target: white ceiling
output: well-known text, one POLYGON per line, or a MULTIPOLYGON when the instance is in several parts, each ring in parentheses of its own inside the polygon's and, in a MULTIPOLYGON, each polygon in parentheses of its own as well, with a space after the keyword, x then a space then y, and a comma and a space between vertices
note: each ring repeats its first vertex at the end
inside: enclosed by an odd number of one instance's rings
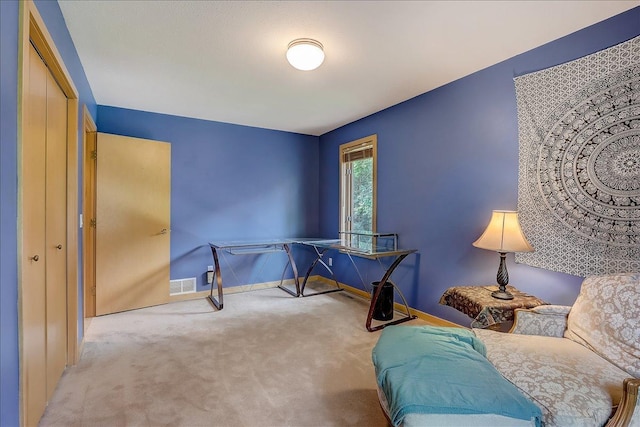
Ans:
POLYGON ((309 134, 319 135, 425 92, 639 5, 640 0, 612 1, 162 1, 97 1, 59 0, 61 9, 98 104, 309 134), (315 38, 325 46, 326 60, 316 71, 297 71, 285 59, 286 47, 291 40, 302 37, 315 38))

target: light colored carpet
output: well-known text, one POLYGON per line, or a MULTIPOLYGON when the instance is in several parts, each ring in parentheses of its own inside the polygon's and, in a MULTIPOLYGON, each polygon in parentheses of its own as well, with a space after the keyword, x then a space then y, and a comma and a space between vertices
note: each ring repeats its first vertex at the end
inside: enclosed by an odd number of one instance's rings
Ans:
MULTIPOLYGON (((368 333, 364 326, 369 302, 344 292, 295 299, 276 288, 226 295, 224 310, 216 312, 205 299, 174 303, 95 318, 87 331, 83 353, 78 364, 66 370, 41 421, 40 426, 361 426, 374 427, 387 425, 377 400, 371 351, 381 332, 368 333)), ((426 323, 419 319, 403 325, 426 323)))

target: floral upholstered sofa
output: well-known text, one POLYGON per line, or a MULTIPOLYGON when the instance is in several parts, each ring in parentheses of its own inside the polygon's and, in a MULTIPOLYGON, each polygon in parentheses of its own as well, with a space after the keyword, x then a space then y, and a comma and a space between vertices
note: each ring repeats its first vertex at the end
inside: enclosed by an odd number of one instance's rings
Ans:
POLYGON ((474 329, 395 326, 384 330, 373 352, 373 359, 378 381, 378 394, 382 408, 391 424, 407 427, 432 425, 515 426, 640 426, 640 273, 590 277, 584 280, 578 297, 572 307, 547 305, 529 309, 516 309, 515 322, 510 334, 484 329, 474 329), (434 367, 452 355, 457 358, 459 353, 466 355, 449 367, 449 371, 472 372, 481 369, 484 375, 480 381, 449 375, 434 367), (451 397, 464 396, 461 404, 442 405, 451 397), (486 402, 499 401, 491 410, 486 410, 486 402), (519 398, 524 398, 538 413, 523 405, 519 398), (415 395, 414 388, 427 388, 424 393, 415 395), (506 390, 506 394, 494 395, 495 388, 506 390), (394 377, 390 374, 399 369, 404 369, 401 375, 394 377), (410 387, 410 400, 397 401, 406 395, 410 387), (437 389, 434 401, 428 389, 437 389), (476 405, 474 401, 479 394, 483 404, 476 405), (517 407, 528 411, 513 412, 517 407), (442 335, 447 335, 448 342, 444 342, 442 335))
POLYGON ((589 277, 584 280, 574 306, 541 306, 527 310, 516 310, 515 324, 509 334, 474 328, 474 333, 485 343, 487 359, 512 383, 541 408, 545 426, 578 426, 627 425, 640 426, 640 404, 638 393, 640 382, 640 274, 621 274, 610 276, 589 277))

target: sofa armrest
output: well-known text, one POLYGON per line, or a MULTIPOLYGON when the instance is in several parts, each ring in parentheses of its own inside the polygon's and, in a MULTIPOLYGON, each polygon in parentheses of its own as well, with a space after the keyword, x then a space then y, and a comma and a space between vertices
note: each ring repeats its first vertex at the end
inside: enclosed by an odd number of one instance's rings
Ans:
POLYGON ((623 383, 623 394, 617 409, 613 416, 606 425, 606 427, 622 427, 640 425, 640 395, 639 391, 640 387, 640 379, 636 378, 626 378, 623 383))
POLYGON ((567 317, 571 308, 570 306, 550 305, 543 305, 530 309, 516 309, 514 313, 514 324, 509 333, 532 335, 538 335, 556 337, 562 337, 567 326, 567 317))

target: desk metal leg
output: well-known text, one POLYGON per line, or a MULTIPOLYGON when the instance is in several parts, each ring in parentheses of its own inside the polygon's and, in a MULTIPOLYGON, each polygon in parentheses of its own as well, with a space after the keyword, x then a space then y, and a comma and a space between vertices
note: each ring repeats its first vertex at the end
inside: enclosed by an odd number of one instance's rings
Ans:
POLYGON ((393 272, 396 268, 408 254, 404 254, 397 257, 390 267, 389 267, 380 281, 372 297, 366 321, 366 327, 369 332, 380 330, 390 325, 393 325, 409 321, 418 317, 414 315, 411 315, 410 310, 404 297, 401 291, 394 285, 402 299, 404 303, 407 315, 406 317, 392 321, 373 327, 371 325, 373 317, 373 312, 380 294, 384 286, 387 282, 393 272))
POLYGON ((212 246, 211 248, 214 261, 214 276, 211 285, 211 289, 210 294, 208 298, 217 310, 223 310, 223 295, 222 280, 219 262, 217 253, 216 249, 212 246), (218 299, 217 301, 213 295, 213 290, 214 282, 217 282, 218 299))
POLYGON ((317 256, 307 271, 301 287, 301 296, 306 297, 318 295, 335 292, 343 291, 335 277, 335 276, 331 268, 326 264, 322 258, 325 251, 330 248, 324 248, 320 251, 316 246, 312 246, 316 252, 317 256), (324 266, 325 268, 330 274, 336 285, 337 289, 331 289, 323 291, 313 293, 313 294, 304 295, 304 291, 308 280, 312 271, 318 263, 324 266))
POLYGON ((290 248, 288 244, 284 244, 283 247, 288 256, 288 261, 283 271, 280 284, 278 287, 282 290, 295 297, 299 297, 301 294, 297 267, 293 258, 290 248), (295 285, 296 291, 295 293, 290 290, 283 285, 284 276, 289 265, 291 266, 294 276, 295 285))

